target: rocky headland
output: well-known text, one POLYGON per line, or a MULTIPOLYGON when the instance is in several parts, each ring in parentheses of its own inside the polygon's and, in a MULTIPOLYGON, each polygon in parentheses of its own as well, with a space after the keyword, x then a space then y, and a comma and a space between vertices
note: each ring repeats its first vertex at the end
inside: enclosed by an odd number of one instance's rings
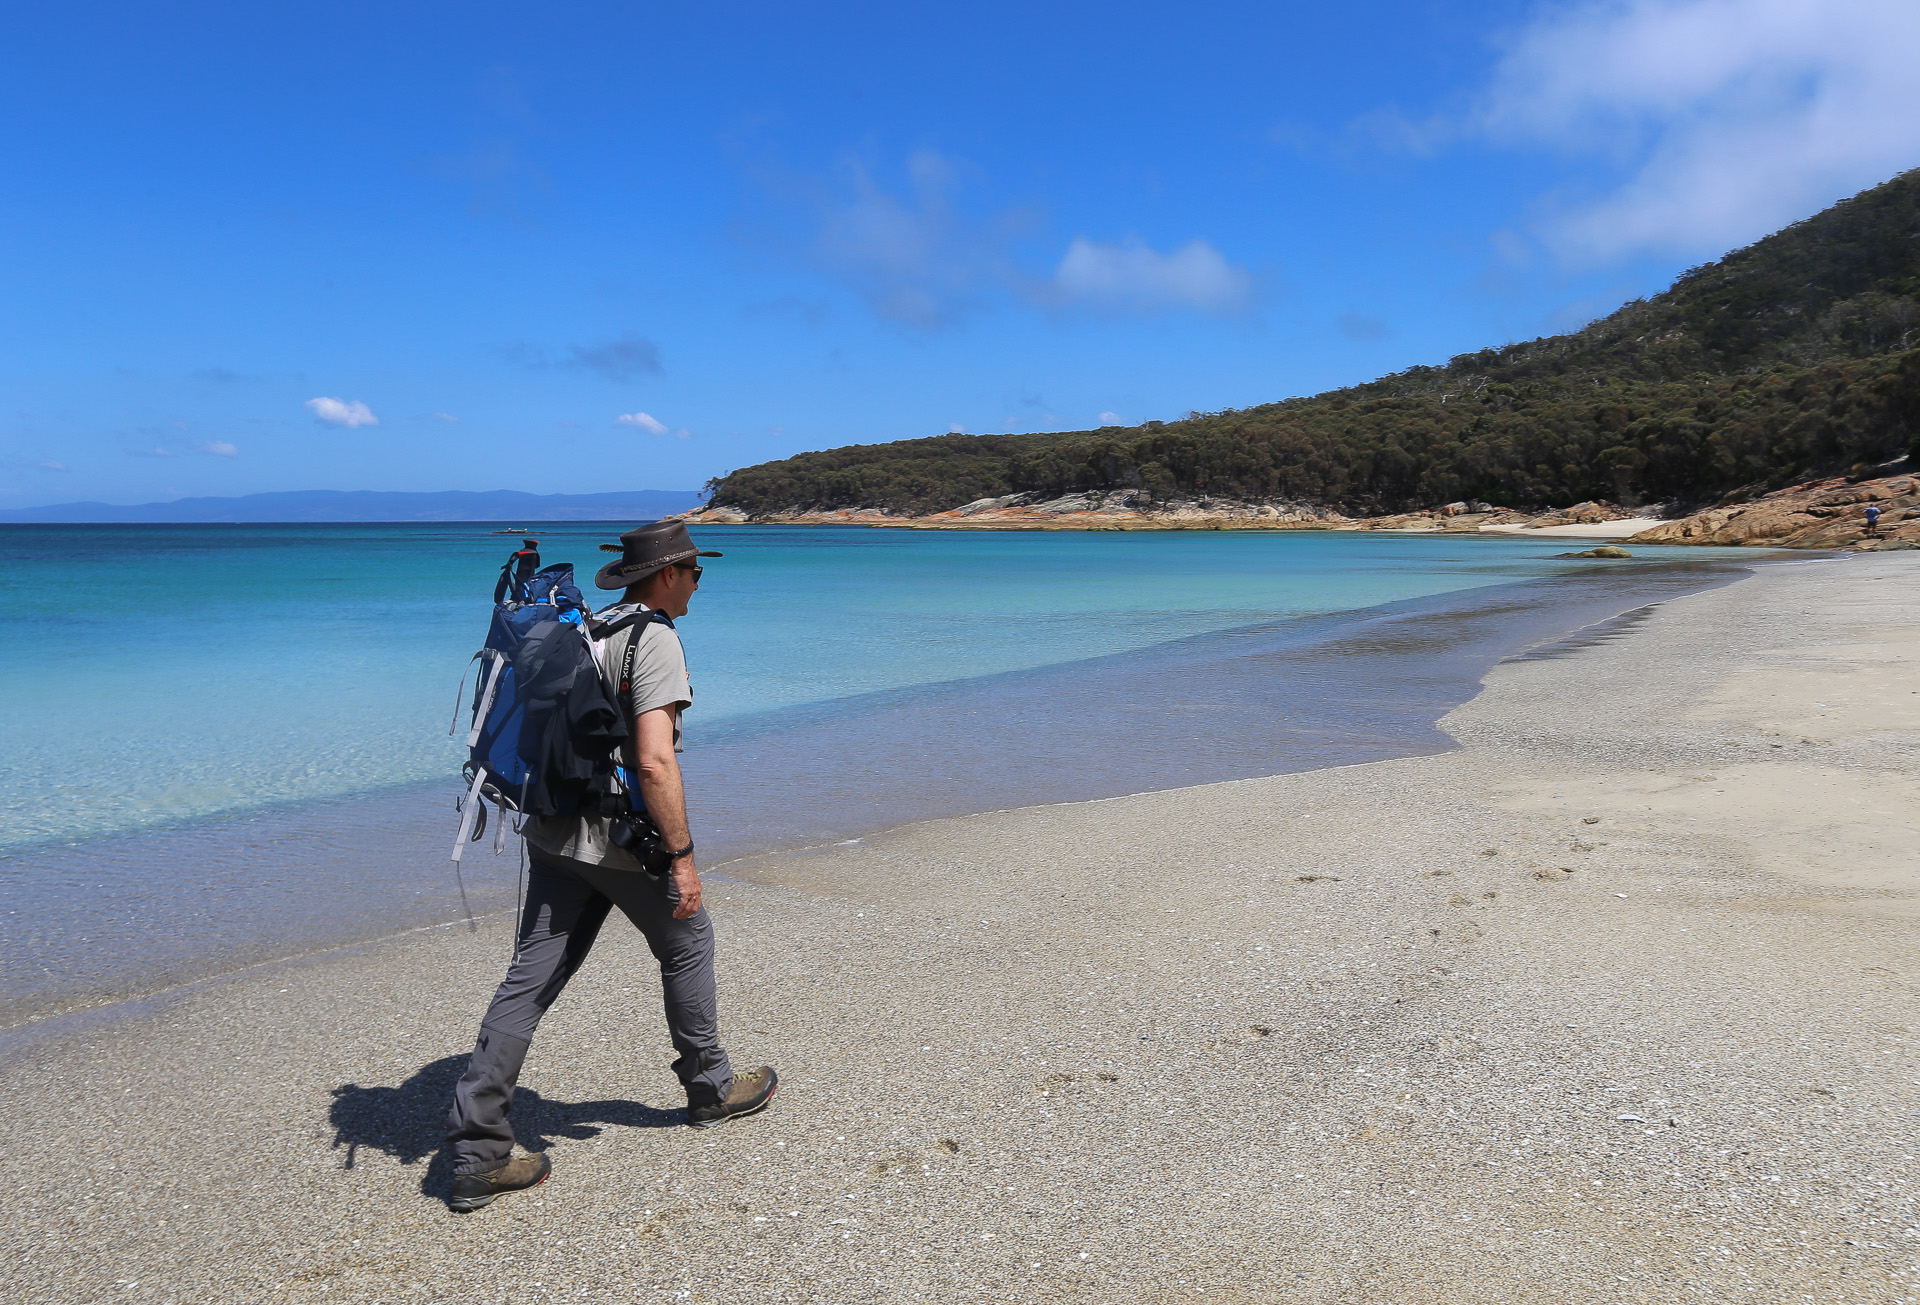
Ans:
POLYGON ((1920 303, 1920 168, 1679 276, 1671 288, 1562 335, 1506 343, 1313 395, 1097 429, 937 435, 816 449, 730 471, 709 484, 714 505, 696 520, 870 525, 924 529, 1208 529, 1505 532, 1583 527, 1608 540, 1645 534, 1644 542, 1839 548, 1903 546, 1913 533, 1902 516, 1920 460, 1920 303), (1879 538, 1866 529, 1864 506, 1876 494, 1887 504, 1879 538))
POLYGON ((1528 512, 1500 508, 1481 502, 1456 502, 1414 512, 1357 518, 1317 504, 1287 501, 1252 502, 1208 497, 1154 502, 1144 490, 1084 493, 1049 499, 1030 493, 983 499, 941 512, 913 516, 877 506, 830 509, 797 507, 755 516, 731 506, 713 506, 682 515, 688 524, 850 525, 937 530, 1322 530, 1472 533, 1488 526, 1532 528, 1605 523, 1633 518, 1632 513, 1605 502, 1589 502, 1562 509, 1528 512))
POLYGON ((1904 474, 1864 479, 1831 476, 1767 493, 1757 486, 1731 493, 1709 506, 1679 514, 1670 506, 1628 508, 1601 499, 1548 510, 1517 510, 1470 499, 1398 514, 1356 518, 1314 503, 1297 501, 1252 502, 1204 497, 1156 501, 1144 490, 1099 491, 1049 498, 1033 493, 1010 494, 918 516, 881 507, 805 508, 753 515, 733 506, 710 506, 679 517, 691 525, 759 524, 849 526, 934 530, 1310 530, 1456 534, 1545 532, 1621 539, 1644 544, 1882 550, 1920 547, 1920 478, 1904 474), (1877 529, 1869 529, 1867 507, 1882 509, 1877 529))
POLYGON ((1920 548, 1920 480, 1909 474, 1856 481, 1842 476, 1817 480, 1756 496, 1738 492, 1703 510, 1653 526, 1631 537, 1633 543, 1735 546, 1750 545, 1811 549, 1848 548, 1888 550, 1920 548), (1871 505, 1881 509, 1877 529, 1869 529, 1867 511, 1871 505))

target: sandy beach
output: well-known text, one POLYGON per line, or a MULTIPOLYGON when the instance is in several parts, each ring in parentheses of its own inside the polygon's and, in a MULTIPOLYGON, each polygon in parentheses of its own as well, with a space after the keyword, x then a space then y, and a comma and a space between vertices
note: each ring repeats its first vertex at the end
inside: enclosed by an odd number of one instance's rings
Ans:
POLYGON ((1620 520, 1587 524, 1535 527, 1515 525, 1490 525, 1479 527, 1482 532, 1582 539, 1620 540, 1628 538, 1661 523, 1661 519, 1649 517, 1628 517, 1620 520))
POLYGON ((552 1153, 553 1179, 469 1217, 448 1214, 436 1151, 447 1095, 511 945, 506 915, 264 966, 16 1039, 3 1070, 17 1180, 0 1200, 10 1294, 32 1301, 706 1301, 1895 1302, 1918 1299, 1914 1156, 1920 1149, 1916 835, 1920 833, 1920 560, 1902 552, 1769 565, 1739 583, 1643 610, 1492 671, 1481 695, 1444 719, 1457 752, 908 826, 854 843, 708 868, 720 938, 723 1023, 736 1064, 777 1064, 785 1085, 770 1112, 707 1134, 683 1128, 650 958, 632 931, 617 924, 540 1032, 515 1109, 523 1144, 552 1153))

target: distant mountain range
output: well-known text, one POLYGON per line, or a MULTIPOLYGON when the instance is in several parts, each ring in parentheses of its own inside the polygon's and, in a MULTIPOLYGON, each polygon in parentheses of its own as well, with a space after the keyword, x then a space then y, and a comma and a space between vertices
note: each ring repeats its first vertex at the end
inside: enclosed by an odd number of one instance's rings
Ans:
POLYGON ((512 524, 561 521, 647 521, 691 510, 703 499, 699 492, 662 490, 590 494, 536 494, 503 490, 484 492, 453 491, 426 493, 354 491, 292 491, 228 497, 197 497, 131 506, 78 502, 32 508, 0 510, 0 523, 204 523, 437 522, 479 521, 512 524))

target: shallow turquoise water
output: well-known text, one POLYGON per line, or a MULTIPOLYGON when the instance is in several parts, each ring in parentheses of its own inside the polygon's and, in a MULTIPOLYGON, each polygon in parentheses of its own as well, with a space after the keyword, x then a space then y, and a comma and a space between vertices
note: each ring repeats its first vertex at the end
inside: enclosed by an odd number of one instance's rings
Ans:
MULTIPOLYGON (((461 755, 446 733, 464 663, 486 632, 492 581, 513 540, 482 525, 400 525, 0 527, 13 564, 0 582, 9 615, 0 636, 0 847, 67 841, 286 803, 373 791, 456 773, 461 755)), ((1570 541, 1313 533, 973 533, 738 527, 702 531, 702 546, 720 548, 683 630, 697 687, 688 740, 697 745, 701 725, 802 704, 828 704, 870 693, 1068 663, 1201 633, 1536 577, 1587 564, 1552 560, 1570 541)), ((592 571, 615 528, 571 525, 541 529, 543 557, 592 571)))

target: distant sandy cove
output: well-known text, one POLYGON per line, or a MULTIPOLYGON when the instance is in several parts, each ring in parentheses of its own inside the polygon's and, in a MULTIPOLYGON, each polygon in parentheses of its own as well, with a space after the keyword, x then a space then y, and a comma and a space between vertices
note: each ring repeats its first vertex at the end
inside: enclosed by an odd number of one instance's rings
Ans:
POLYGON ((19 1301, 680 1301, 1893 1302, 1920 1298, 1914 1282, 1920 893, 1920 554, 1770 564, 1736 585, 1674 601, 1490 674, 1483 693, 1443 722, 1462 747, 1449 754, 908 826, 849 845, 733 863, 712 876, 725 1031, 736 1062, 777 1064, 785 1084, 771 1111, 709 1134, 683 1129, 649 957, 619 921, 542 1029, 514 1112, 524 1145, 552 1153, 552 1180, 469 1217, 448 1214, 436 1146, 447 1094, 510 947, 507 917, 409 935, 189 986, 116 1020, 40 1036, 2 1068, 14 1173, 0 1200, 5 1277, 19 1301))

